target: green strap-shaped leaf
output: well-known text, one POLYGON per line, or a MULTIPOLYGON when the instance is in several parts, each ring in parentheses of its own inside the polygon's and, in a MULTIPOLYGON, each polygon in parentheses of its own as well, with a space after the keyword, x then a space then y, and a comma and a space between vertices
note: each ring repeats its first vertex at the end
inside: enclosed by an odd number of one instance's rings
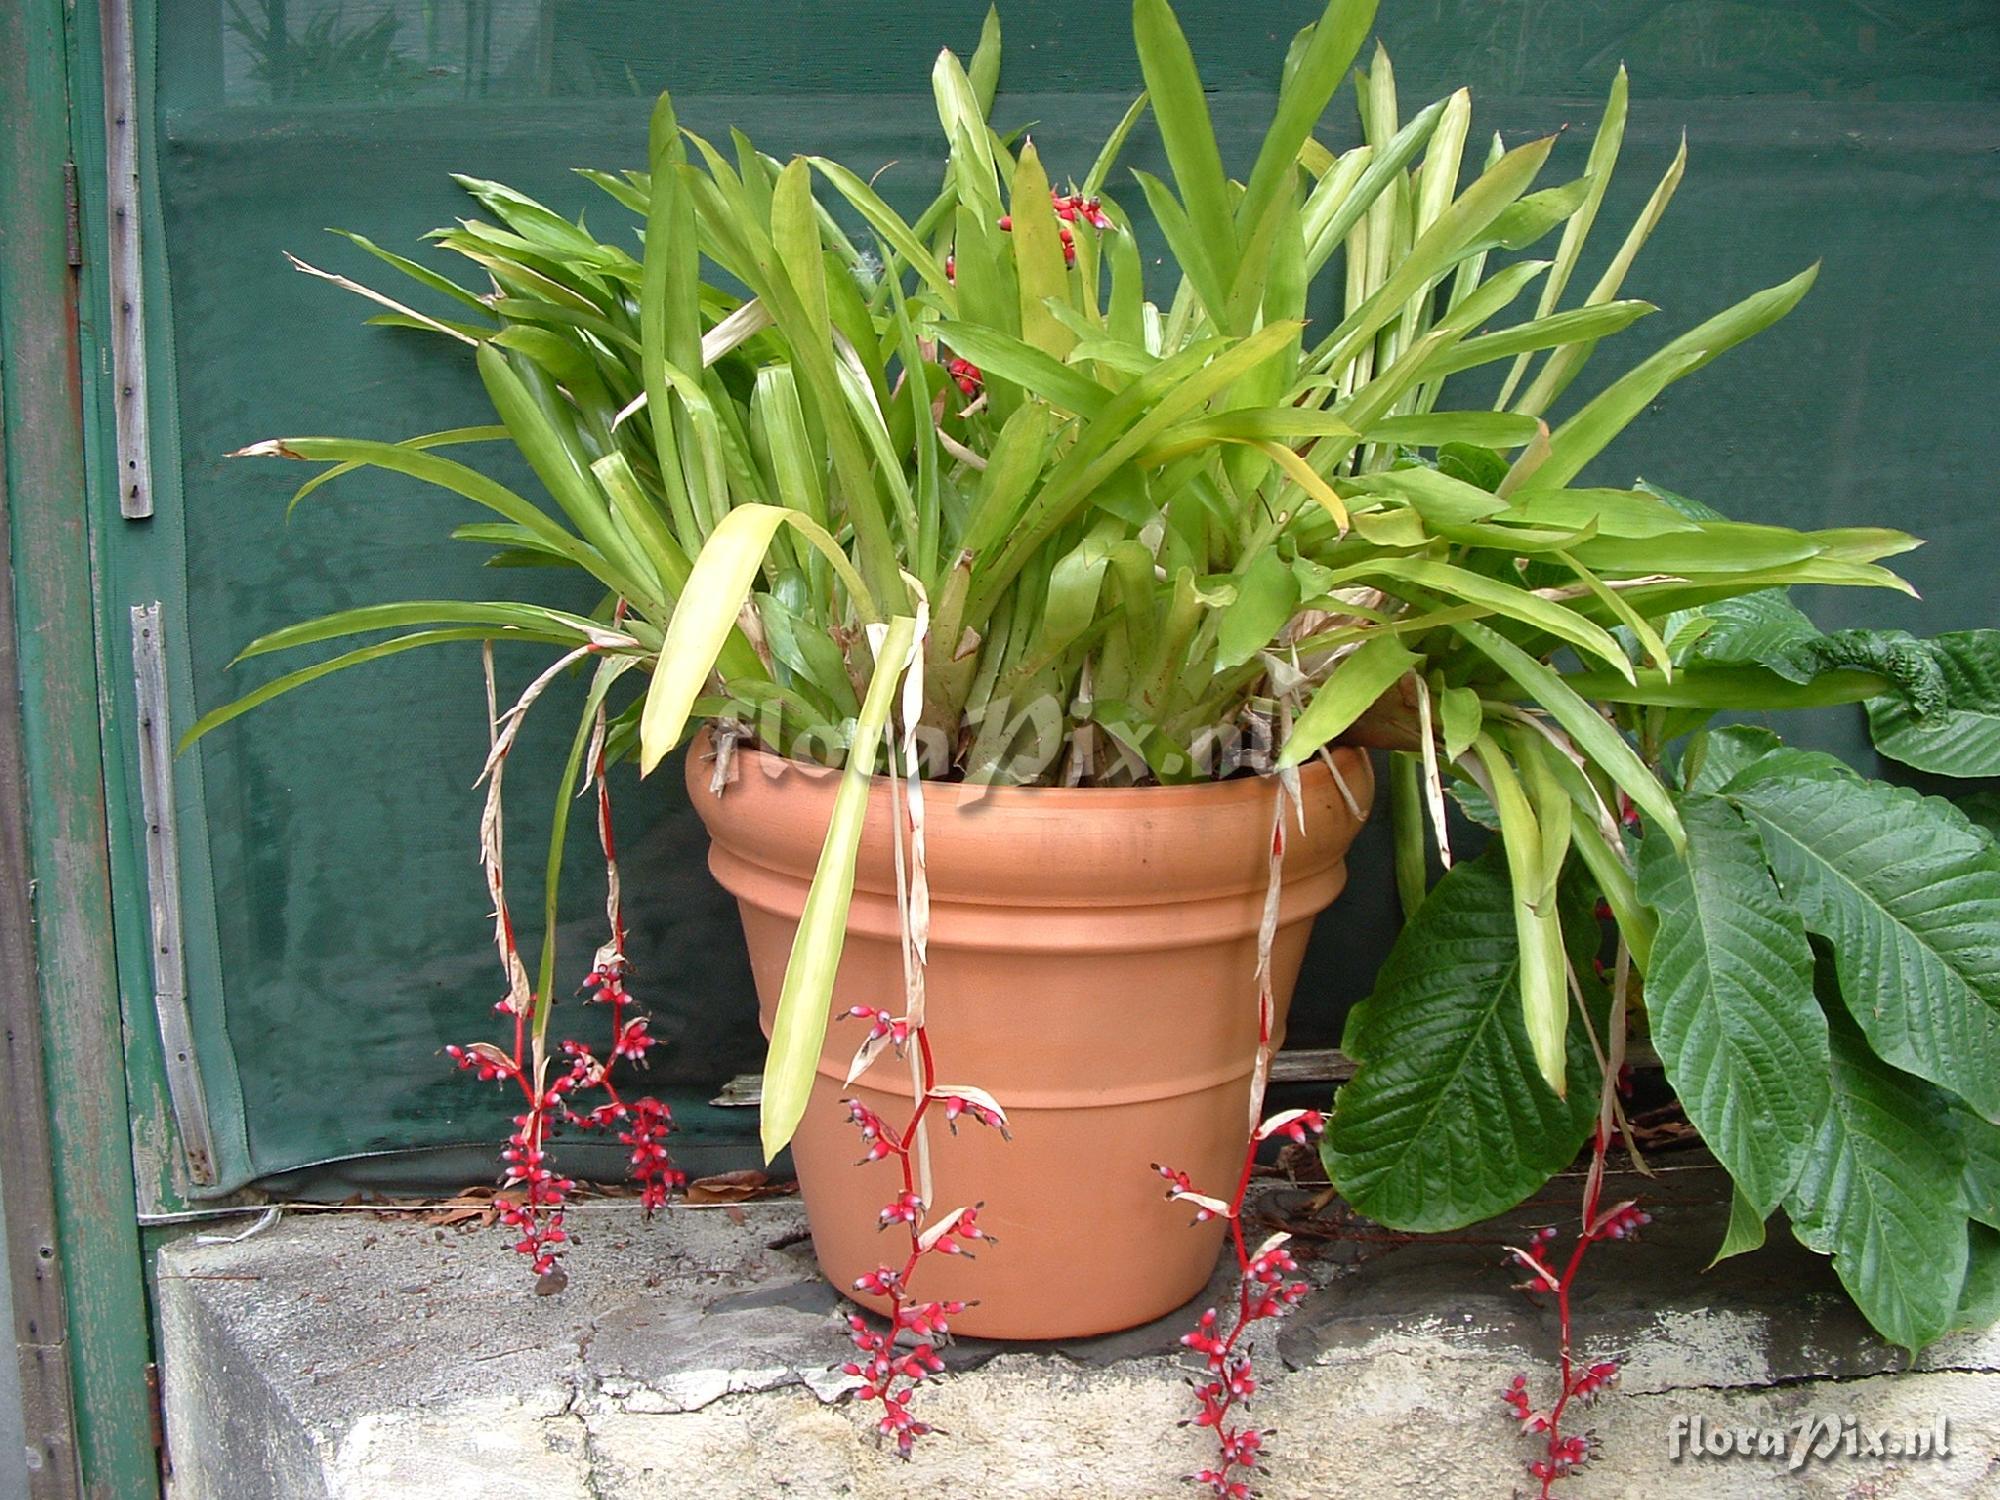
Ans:
POLYGON ((1642 840, 1638 860, 1639 894, 1660 919, 1646 974, 1645 998, 1655 1046, 1692 1123, 1732 1176, 1761 1223, 1797 1178, 1829 1100, 1827 1025, 1812 988, 1812 957, 1803 925, 1772 882, 1757 835, 1735 808, 1716 796, 1695 794, 1679 804, 1688 843, 1683 854, 1659 836, 1642 840))
MULTIPOLYGON (((588 688, 555 795, 544 867, 543 940, 537 968, 537 995, 553 996, 558 948, 560 895, 570 813, 576 801, 580 780, 586 787, 597 768, 586 769, 584 761, 597 728, 597 718, 614 683, 639 662, 628 656, 599 660, 588 688)), ((539 1046, 544 1037, 554 1006, 538 1005, 533 1012, 533 1034, 539 1046)))
POLYGON ((354 650, 278 677, 233 701, 208 712, 186 731, 175 749, 180 754, 208 732, 285 693, 346 668, 406 651, 431 645, 480 640, 512 639, 549 644, 571 644, 574 638, 553 633, 533 634, 517 630, 497 631, 481 625, 420 631, 354 650))
MULTIPOLYGON (((1614 79, 1603 115, 1592 143, 1586 169, 1586 191, 1575 212, 1568 219, 1549 278, 1545 282, 1537 309, 1538 318, 1552 315, 1576 265, 1613 174, 1624 135, 1629 88, 1626 70, 1621 65, 1614 79)), ((1528 359, 1524 354, 1511 369, 1494 403, 1496 407, 1506 408, 1527 367, 1528 359)))
POLYGON ((1658 310, 1655 305, 1641 300, 1620 300, 1598 306, 1571 309, 1463 341, 1440 361, 1435 373, 1441 376, 1471 368, 1515 354, 1525 356, 1544 348, 1564 349, 1617 333, 1636 320, 1658 310))
POLYGON ((969 83, 982 111, 990 113, 997 86, 1001 62, 1001 26, 997 8, 990 4, 982 24, 980 36, 967 70, 969 83))
POLYGON ((1500 828, 1502 846, 1509 872, 1517 949, 1520 959, 1518 979, 1522 1016, 1537 1066, 1545 1082, 1559 1095, 1567 1095, 1566 1043, 1569 999, 1566 981, 1562 926, 1554 899, 1555 884, 1566 854, 1571 821, 1568 796, 1547 784, 1538 755, 1516 740, 1516 753, 1532 757, 1520 776, 1499 743, 1483 731, 1475 740, 1474 752, 1485 771, 1500 828))
POLYGON ((1895 684, 1879 674, 1855 669, 1831 669, 1802 684, 1761 666, 1682 666, 1669 678, 1658 669, 1639 669, 1632 680, 1605 669, 1561 675, 1562 682, 1583 699, 1615 703, 1705 709, 1714 712, 1733 710, 1768 712, 1783 709, 1817 708, 1867 701, 1894 690, 1895 684))
POLYGON ((1450 564, 1417 557, 1384 557, 1359 563, 1335 573, 1339 583, 1355 577, 1386 581, 1387 591, 1397 593, 1396 583, 1408 583, 1430 593, 1456 598, 1529 625, 1613 665, 1628 678, 1632 676, 1629 660, 1617 640, 1606 630, 1564 606, 1511 583, 1450 564))
MULTIPOLYGON (((607 500, 584 468, 581 455, 564 437, 549 409, 539 402, 537 392, 490 342, 478 349, 475 359, 487 393, 518 450, 565 514, 621 581, 618 590, 636 603, 657 608, 663 601, 652 598, 637 560, 610 518, 607 500)), ((544 395, 550 389, 544 377, 539 386, 544 395)))
POLYGON ((1395 636, 1383 635, 1368 640, 1337 665, 1327 679, 1318 687, 1280 752, 1279 767, 1298 765, 1356 721, 1393 684, 1422 661, 1404 647, 1395 636))
MULTIPOLYGON (((626 629, 613 629, 569 612, 513 601, 471 601, 447 599, 403 601, 357 607, 280 628, 252 640, 231 663, 285 649, 388 629, 466 625, 479 627, 483 636, 498 639, 517 632, 528 639, 561 641, 573 645, 630 636, 626 629)), ((627 622, 632 629, 643 628, 636 622, 627 622)))
POLYGON ((1298 153, 1322 115, 1373 23, 1377 0, 1331 0, 1315 25, 1281 90, 1276 113, 1262 143, 1235 218, 1239 239, 1247 240, 1272 200, 1290 189, 1298 167, 1298 153))
POLYGON ((1511 494, 1512 505, 1499 516, 1505 522, 1554 527, 1591 528, 1595 536, 1608 538, 1649 539, 1681 532, 1699 531, 1699 525, 1643 491, 1594 488, 1576 489, 1539 488, 1532 479, 1511 494))
POLYGON ((671 618, 646 697, 641 720, 641 774, 649 774, 680 741, 695 702, 731 635, 778 526, 790 524, 826 557, 865 615, 873 615, 874 604, 857 572, 831 536, 804 515, 775 505, 745 504, 729 512, 700 552, 671 618))
POLYGON ((345 239, 427 287, 443 294, 483 314, 490 314, 489 306, 474 293, 425 266, 381 247, 366 237, 350 231, 334 228, 328 231, 345 239))
MULTIPOLYGON (((1690 530, 1682 530, 1637 540, 1606 535, 1578 544, 1578 559, 1603 572, 1642 575, 1667 572, 1723 576, 1755 573, 1814 558, 1821 550, 1808 534, 1781 527, 1718 521, 1690 530)), ((1536 483, 1542 483, 1547 465, 1534 471, 1536 483)))
POLYGON ((1011 185, 1010 204, 1011 226, 1010 241, 1018 289, 1020 324, 1024 342, 1060 361, 1076 342, 1076 335, 1050 310, 1050 301, 1069 306, 1069 276, 1059 235, 1061 227, 1051 204, 1049 181, 1031 140, 1022 145, 1011 185))
POLYGON ((1023 341, 994 329, 946 320, 937 326, 937 335, 955 353, 977 364, 983 373, 1012 381, 1064 410, 1088 419, 1097 416, 1115 394, 1080 370, 1023 341))
POLYGON ((1186 214, 1220 286, 1227 287, 1234 278, 1238 239, 1229 210, 1230 198, 1204 92, 1190 48, 1167 0, 1135 0, 1133 19, 1135 43, 1153 111, 1186 214))
POLYGON ((1818 270, 1816 264, 1786 282, 1746 298, 1675 339, 1611 385, 1562 425, 1552 436, 1550 457, 1536 475, 1540 482, 1551 485, 1565 484, 1614 439, 1665 387, 1784 317, 1808 291, 1818 270))
POLYGON ((794 940, 774 1020, 762 1085, 760 1133, 767 1162, 788 1143, 805 1111, 824 1041, 833 984, 842 948, 876 754, 915 635, 915 620, 899 615, 889 622, 855 729, 825 839, 794 940))
POLYGON ((1245 664, 1270 644, 1296 611, 1299 600, 1299 587, 1291 566, 1273 547, 1258 554, 1238 578, 1236 599, 1221 612, 1217 634, 1217 669, 1227 669, 1245 664))
POLYGON ((615 590, 623 592, 628 580, 611 562, 534 504, 477 470, 410 445, 365 440, 322 437, 292 437, 255 444, 232 456, 275 457, 327 462, 345 468, 368 466, 398 473, 452 492, 534 532, 548 547, 615 590))
POLYGON ((1379 196, 1404 181, 1403 170, 1436 131, 1450 101, 1437 100, 1411 119, 1380 149, 1364 145, 1345 154, 1336 166, 1325 172, 1309 196, 1304 209, 1302 226, 1307 246, 1306 269, 1309 276, 1317 274, 1379 196))
POLYGON ((1481 175, 1415 243, 1378 288, 1350 312, 1313 353, 1314 368, 1337 375, 1377 331, 1400 313, 1409 299, 1468 252, 1467 244, 1487 229, 1498 215, 1524 192, 1545 159, 1554 141, 1552 137, 1518 146, 1481 175))
POLYGON ((1270 323, 1240 342, 1204 341, 1188 347, 1121 391, 1095 419, 1085 424, 1072 448, 1048 472, 1046 480, 991 563, 981 560, 967 612, 968 623, 983 623, 1003 588, 1013 581, 1034 551, 1081 510, 1122 465, 1280 349, 1298 331, 1295 323, 1270 323))
MULTIPOLYGON (((1678 150, 1617 252, 1583 303, 1586 308, 1605 304, 1616 294, 1639 251, 1661 219, 1676 190, 1685 169, 1687 151, 1684 133, 1678 150)), ((1586 339, 1565 344, 1552 354, 1526 393, 1515 404, 1515 410, 1541 416, 1578 373, 1596 347, 1596 340, 1586 339)))
POLYGON ((1927 644, 1943 677, 1944 703, 1927 714, 1920 714, 1901 699, 1885 698, 1869 705, 1870 731, 1880 753, 1922 770, 1957 777, 2000 775, 2000 630, 1989 629, 1942 634, 1927 644))
POLYGON ((2000 1120, 2000 852, 1944 800, 1860 778, 1830 756, 1786 749, 1755 762, 1724 789, 1755 825, 1779 883, 1809 930, 1828 940, 1845 1004, 1882 1059, 1954 1091, 1986 1117, 2000 1120))
POLYGON ((1915 1352, 1953 1326, 1967 1269, 1968 1239, 1965 1212, 1959 1198, 1959 1147, 1938 1092, 1884 1064, 1848 1026, 1835 1026, 1832 1037, 1832 1100, 1800 1177, 1784 1201, 1796 1236, 1807 1247, 1833 1257, 1834 1270, 1862 1312, 1884 1337, 1915 1352))
POLYGON ((1388 416, 1371 423, 1361 435, 1372 442, 1430 448, 1452 442, 1475 444, 1496 449, 1518 448, 1533 440, 1538 430, 1537 420, 1503 412, 1455 411, 1388 416))
POLYGON ((1078 191, 1084 197, 1097 197, 1131 132, 1148 108, 1149 97, 1143 90, 1133 101, 1105 141, 1078 191))
MULTIPOLYGON (((1597 1090, 1579 1085, 1561 1100, 1542 1082, 1521 1016, 1510 880, 1497 848, 1458 864, 1432 889, 1379 972, 1375 992, 1350 1014, 1342 1046, 1361 1066, 1338 1093, 1321 1152, 1332 1181, 1354 1208, 1394 1228, 1423 1232, 1455 1230, 1518 1204, 1575 1156, 1596 1117, 1597 1090)), ((1570 1028, 1570 1069, 1581 1081, 1595 1068, 1581 1025, 1570 1028)), ((1582 911, 1568 930, 1595 936, 1595 926, 1582 911)), ((1572 957, 1588 972, 1587 953, 1572 957)))
MULTIPOLYGON (((402 440, 396 446, 420 450, 478 442, 506 440, 509 436, 508 430, 500 424, 486 424, 423 434, 402 440)), ((306 480, 294 493, 284 513, 288 522, 293 510, 317 489, 334 479, 367 465, 362 461, 351 461, 332 465, 306 480)))
POLYGON ((850 203, 884 239, 922 278, 928 291, 941 299, 948 308, 956 305, 955 289, 938 262, 904 220, 882 200, 868 184, 846 168, 824 157, 809 157, 809 161, 850 203))
POLYGON ((1579 749, 1610 777, 1647 818, 1650 826, 1663 832, 1678 845, 1683 837, 1671 796, 1619 732, 1553 670, 1492 629, 1476 622, 1467 622, 1453 627, 1499 667, 1525 693, 1565 729, 1579 749))

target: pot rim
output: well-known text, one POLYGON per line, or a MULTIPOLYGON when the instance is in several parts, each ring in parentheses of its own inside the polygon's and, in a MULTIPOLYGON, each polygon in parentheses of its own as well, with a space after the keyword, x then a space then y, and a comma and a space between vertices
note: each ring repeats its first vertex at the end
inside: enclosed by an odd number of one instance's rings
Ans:
MULTIPOLYGON (((1260 799, 1268 796, 1277 778, 1269 774, 1253 774, 1170 786, 1157 784, 1122 787, 1078 786, 1063 787, 1028 784, 984 784, 923 778, 924 797, 948 804, 993 798, 1032 799, 1042 806, 1059 808, 1067 803, 1101 810, 1115 802, 1143 800, 1147 806, 1159 808, 1174 802, 1211 804, 1236 799, 1260 799)), ((837 781, 844 774, 842 769, 780 755, 743 739, 732 748, 734 757, 748 756, 769 769, 763 773, 771 780, 790 775, 813 781, 837 781)), ((1345 777, 1373 776, 1366 748, 1340 744, 1332 749, 1345 777)), ((690 760, 710 758, 714 741, 711 724, 705 722, 689 743, 686 753, 690 760)), ((1334 773, 1323 760, 1317 757, 1299 768, 1302 784, 1331 783, 1334 773)), ((895 778, 877 772, 870 775, 870 801, 895 778)))

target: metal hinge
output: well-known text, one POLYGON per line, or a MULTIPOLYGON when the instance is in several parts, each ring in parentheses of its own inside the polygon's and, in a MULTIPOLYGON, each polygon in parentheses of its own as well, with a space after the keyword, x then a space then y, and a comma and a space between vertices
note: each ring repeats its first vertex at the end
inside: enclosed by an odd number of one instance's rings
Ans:
POLYGON ((100 14, 106 139, 106 266, 109 291, 115 428, 121 516, 130 521, 146 520, 154 514, 145 354, 144 281, 140 242, 141 218, 139 115, 130 0, 103 0, 100 14))
POLYGON ((82 268, 83 259, 77 167, 74 160, 66 160, 63 166, 65 240, 67 264, 73 270, 82 268))
POLYGON ((167 681, 161 605, 157 602, 130 608, 142 813, 145 821, 155 1007, 170 1105, 191 1179, 200 1186, 215 1183, 213 1140, 202 1078, 194 1044, 185 979, 167 681))

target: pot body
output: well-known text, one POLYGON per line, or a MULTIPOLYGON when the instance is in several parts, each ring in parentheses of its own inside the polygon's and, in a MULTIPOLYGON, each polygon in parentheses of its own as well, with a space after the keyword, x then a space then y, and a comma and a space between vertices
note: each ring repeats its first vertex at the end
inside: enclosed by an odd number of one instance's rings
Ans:
MULTIPOLYGON (((1228 1198, 1240 1172, 1257 1035, 1255 972, 1275 784, 1251 778, 1175 788, 990 788, 931 782, 924 789, 930 916, 926 1022, 942 1084, 964 1083, 994 1094, 1008 1114, 1013 1139, 963 1120, 954 1135, 932 1114, 933 1216, 976 1201, 994 1241, 970 1257, 926 1256, 912 1288, 920 1298, 967 1301, 957 1331, 1002 1339, 1073 1337, 1130 1327, 1164 1315, 1196 1295, 1212 1276, 1225 1224, 1190 1226, 1191 1210, 1166 1201, 1155 1161, 1186 1169, 1200 1190, 1228 1198)), ((863 1272, 904 1257, 903 1235, 878 1232, 878 1213, 902 1188, 895 1159, 857 1166, 862 1147, 842 1100, 853 1096, 899 1129, 913 1105, 909 1065, 887 1052, 851 1087, 843 1082, 863 1033, 840 1017, 854 1004, 904 1010, 888 782, 873 785, 829 1029, 810 1103, 792 1146, 821 1270, 844 1293, 863 1272)), ((705 731, 686 762, 690 797, 711 833, 711 872, 738 899, 767 1036, 840 774, 739 747, 720 796, 711 792, 712 759, 705 731)), ((1273 958, 1280 1035, 1313 918, 1341 892, 1357 823, 1323 763, 1302 772, 1306 829, 1291 828, 1273 958)), ((1367 809, 1374 782, 1365 752, 1341 749, 1338 766, 1359 807, 1367 809)))

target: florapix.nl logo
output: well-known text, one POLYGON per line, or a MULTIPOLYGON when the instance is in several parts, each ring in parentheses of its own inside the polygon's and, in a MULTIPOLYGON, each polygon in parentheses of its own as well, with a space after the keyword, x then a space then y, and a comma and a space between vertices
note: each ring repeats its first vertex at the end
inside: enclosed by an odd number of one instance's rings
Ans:
POLYGON ((1875 1423, 1836 1413, 1805 1413, 1787 1423, 1768 1425, 1716 1422, 1696 1413, 1673 1416, 1667 1434, 1668 1458, 1671 1463, 1741 1459, 1780 1463, 1794 1473, 1812 1462, 1947 1459, 1952 1456, 1948 1418, 1940 1413, 1922 1426, 1875 1423))

